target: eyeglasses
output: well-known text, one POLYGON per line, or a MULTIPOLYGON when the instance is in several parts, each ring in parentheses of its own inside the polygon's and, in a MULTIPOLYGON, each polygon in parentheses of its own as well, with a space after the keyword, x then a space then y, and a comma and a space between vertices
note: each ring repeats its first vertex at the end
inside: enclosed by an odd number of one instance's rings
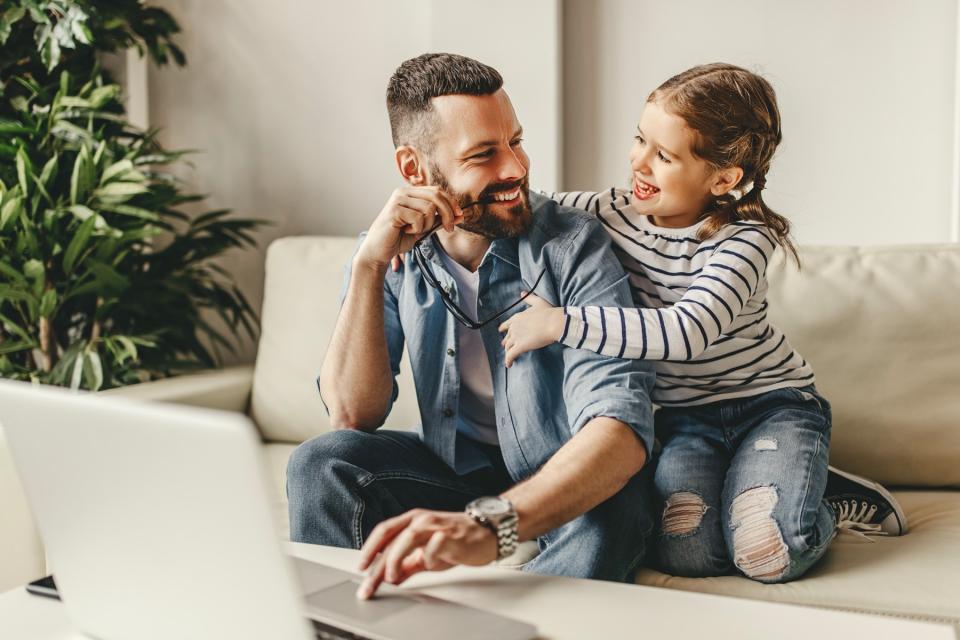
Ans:
POLYGON ((445 307, 458 322, 470 329, 477 330, 496 320, 524 301, 526 297, 533 293, 545 274, 545 269, 541 271, 533 286, 515 302, 487 319, 480 321, 476 321, 470 318, 463 309, 456 304, 450 294, 440 283, 429 264, 429 260, 422 253, 421 246, 443 222, 439 222, 413 245, 413 253, 417 264, 429 285, 437 290, 445 307))

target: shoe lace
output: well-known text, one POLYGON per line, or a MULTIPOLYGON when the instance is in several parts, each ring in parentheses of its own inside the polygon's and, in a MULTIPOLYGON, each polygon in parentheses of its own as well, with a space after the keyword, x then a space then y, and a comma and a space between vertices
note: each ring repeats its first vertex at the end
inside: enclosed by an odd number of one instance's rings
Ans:
POLYGON ((880 524, 871 522, 878 509, 876 505, 864 500, 835 499, 829 501, 835 512, 837 517, 836 529, 838 534, 846 534, 868 542, 875 542, 868 536, 884 536, 889 534, 883 531, 880 524))

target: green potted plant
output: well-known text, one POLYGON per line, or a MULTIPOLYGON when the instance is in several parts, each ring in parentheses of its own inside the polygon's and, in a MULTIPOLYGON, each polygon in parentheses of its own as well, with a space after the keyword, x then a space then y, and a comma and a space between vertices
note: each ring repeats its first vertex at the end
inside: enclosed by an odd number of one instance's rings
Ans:
POLYGON ((203 200, 203 196, 183 193, 180 182, 163 168, 182 159, 184 153, 164 150, 153 131, 141 131, 126 121, 120 89, 98 63, 99 54, 135 48, 158 64, 185 63, 183 54, 170 39, 180 28, 167 12, 137 1, 13 0, 0 5, 0 376, 98 390, 218 365, 223 349, 234 350, 236 332, 256 333, 257 316, 242 293, 214 261, 229 249, 255 246, 252 233, 262 222, 231 217, 225 209, 190 217, 180 209, 184 204, 203 200), (211 311, 223 320, 221 328, 210 323, 211 311))

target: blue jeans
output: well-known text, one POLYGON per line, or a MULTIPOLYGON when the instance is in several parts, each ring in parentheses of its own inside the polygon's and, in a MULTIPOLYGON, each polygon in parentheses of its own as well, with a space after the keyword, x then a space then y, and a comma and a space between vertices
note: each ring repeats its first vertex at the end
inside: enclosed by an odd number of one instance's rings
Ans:
MULTIPOLYGON (((287 490, 292 541, 358 549, 377 523, 415 508, 462 511, 468 502, 483 495, 498 495, 515 483, 506 470, 498 447, 481 445, 492 466, 459 477, 413 433, 383 430, 372 433, 342 430, 327 433, 305 442, 293 452, 287 468, 287 490)), ((654 527, 649 487, 650 471, 638 473, 622 490, 587 513, 539 538, 540 555, 524 566, 524 570, 536 573, 629 582, 645 555, 648 539, 654 527)))
POLYGON ((785 582, 801 576, 824 554, 835 533, 835 512, 823 500, 827 479, 831 417, 830 404, 811 387, 785 388, 750 397, 697 406, 659 409, 654 418, 662 447, 654 478, 656 493, 663 508, 655 561, 661 570, 679 576, 704 577, 728 574, 735 568, 752 579, 769 583, 785 582))

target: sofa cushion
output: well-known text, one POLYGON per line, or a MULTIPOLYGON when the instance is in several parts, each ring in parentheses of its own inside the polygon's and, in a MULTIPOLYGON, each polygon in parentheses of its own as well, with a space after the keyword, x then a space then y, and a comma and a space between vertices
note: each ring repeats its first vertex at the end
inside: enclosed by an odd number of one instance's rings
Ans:
MULTIPOLYGON (((823 559, 802 579, 782 585, 765 585, 737 576, 697 579, 673 577, 650 569, 642 569, 637 576, 637 583, 647 585, 754 599, 946 621, 955 624, 960 623, 960 603, 955 595, 960 592, 960 556, 956 552, 960 539, 960 492, 948 491, 896 492, 911 525, 910 534, 895 538, 871 538, 872 543, 844 534, 834 541, 823 559)), ((273 508, 276 526, 285 540, 289 538, 285 477, 287 462, 295 444, 266 444, 265 454, 272 481, 273 508)), ((501 566, 518 567, 536 555, 536 543, 523 543, 516 555, 501 562, 501 566)))
POLYGON ((890 538, 870 537, 873 543, 845 534, 834 540, 824 557, 802 579, 784 584, 769 585, 736 576, 695 579, 675 577, 647 569, 640 571, 636 579, 639 584, 753 599, 943 621, 953 624, 960 624, 960 556, 956 551, 960 542, 960 492, 949 491, 894 492, 906 512, 911 531, 905 536, 890 538))
POLYGON ((815 370, 818 388, 833 405, 832 464, 894 486, 960 486, 960 352, 960 244, 872 248, 802 248, 803 269, 799 273, 781 257, 768 268, 770 316, 815 370))
MULTIPOLYGON (((268 249, 265 267, 266 275, 260 337, 251 397, 251 415, 268 441, 300 442, 330 429, 330 422, 319 395, 316 379, 337 318, 345 265, 349 262, 356 244, 356 239, 337 237, 288 237, 273 242, 268 249)), ((389 417, 387 427, 410 428, 419 423, 419 412, 407 358, 403 358, 399 379, 400 395, 389 417)))

